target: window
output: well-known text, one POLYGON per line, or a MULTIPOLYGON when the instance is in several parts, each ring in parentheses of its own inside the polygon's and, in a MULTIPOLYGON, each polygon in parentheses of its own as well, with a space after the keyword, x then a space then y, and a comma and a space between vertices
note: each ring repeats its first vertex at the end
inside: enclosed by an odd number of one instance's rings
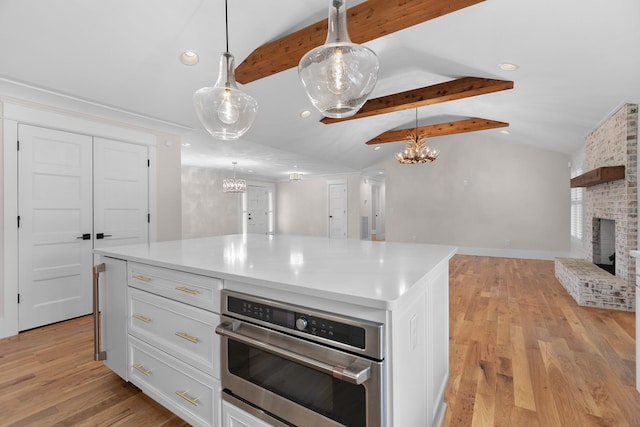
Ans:
MULTIPOLYGON (((584 197, 585 189, 581 187, 579 188, 571 188, 571 234, 572 238, 581 240, 583 235, 584 201, 584 197)), ((574 176, 578 176, 582 173, 582 169, 576 169, 574 176)))

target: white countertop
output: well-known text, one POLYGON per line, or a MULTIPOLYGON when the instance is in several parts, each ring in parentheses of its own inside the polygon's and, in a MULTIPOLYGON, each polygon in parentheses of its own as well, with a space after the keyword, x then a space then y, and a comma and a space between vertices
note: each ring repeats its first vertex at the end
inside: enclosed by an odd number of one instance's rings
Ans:
POLYGON ((435 267, 443 261, 448 261, 456 252, 456 247, 423 244, 353 240, 341 240, 313 237, 277 235, 273 236, 248 234, 224 236, 97 249, 94 253, 193 273, 246 282, 251 284, 379 308, 388 309, 435 267))

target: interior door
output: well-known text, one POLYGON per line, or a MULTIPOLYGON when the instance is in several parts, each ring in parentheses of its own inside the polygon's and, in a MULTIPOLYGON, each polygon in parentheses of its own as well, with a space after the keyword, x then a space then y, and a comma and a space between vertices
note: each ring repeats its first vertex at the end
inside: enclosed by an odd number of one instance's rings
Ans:
POLYGON ((148 161, 148 148, 144 146, 94 137, 94 247, 99 248, 148 242, 149 230, 148 161))
POLYGON ((347 195, 346 190, 347 186, 343 183, 337 184, 329 184, 329 238, 338 239, 347 239, 347 195))
POLYGON ((247 222, 246 227, 247 233, 251 233, 266 234, 268 231, 267 225, 268 201, 268 192, 265 187, 249 185, 247 187, 246 199, 247 201, 247 222))
POLYGON ((19 184, 18 199, 19 216, 18 233, 19 331, 87 314, 92 311, 92 237, 92 139, 88 136, 24 125, 19 125, 18 180, 19 184))

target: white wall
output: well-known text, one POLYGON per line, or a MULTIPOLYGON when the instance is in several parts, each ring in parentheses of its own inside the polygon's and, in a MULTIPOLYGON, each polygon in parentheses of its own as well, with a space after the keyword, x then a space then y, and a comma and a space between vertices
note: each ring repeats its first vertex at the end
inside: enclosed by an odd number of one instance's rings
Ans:
POLYGON ((440 157, 430 165, 401 165, 390 157, 376 166, 385 170, 386 197, 386 239, 390 241, 404 241, 454 245, 460 247, 460 252, 502 256, 517 256, 543 258, 569 254, 570 248, 570 226, 569 155, 493 139, 480 133, 435 138, 431 144, 441 150, 440 157))
POLYGON ((276 234, 327 236, 328 216, 328 191, 326 179, 307 179, 306 177, 299 181, 286 181, 277 183, 276 198, 276 234))
POLYGON ((229 173, 212 169, 192 166, 182 166, 182 238, 191 238, 204 237, 242 233, 242 225, 240 221, 241 195, 234 193, 223 193, 222 188, 222 180, 229 173))

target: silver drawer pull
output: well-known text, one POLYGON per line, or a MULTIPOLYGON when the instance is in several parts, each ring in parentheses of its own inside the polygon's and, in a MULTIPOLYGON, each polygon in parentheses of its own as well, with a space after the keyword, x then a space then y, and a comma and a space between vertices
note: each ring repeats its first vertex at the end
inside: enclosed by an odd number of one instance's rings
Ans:
POLYGON ((149 277, 143 275, 137 274, 136 274, 132 276, 134 279, 139 280, 145 282, 150 282, 152 279, 149 277))
POLYGON ((198 295, 200 293, 199 291, 195 289, 191 289, 185 286, 177 286, 175 289, 179 291, 194 295, 198 295))
POLYGON ((187 390, 183 391, 177 391, 174 393, 193 405, 194 406, 198 406, 199 402, 199 397, 195 397, 195 398, 189 396, 187 390))
POLYGON ((145 323, 150 323, 152 319, 145 316, 138 314, 133 314, 132 317, 145 323))
POLYGON ((193 343, 198 343, 200 338, 192 336, 189 335, 185 332, 176 332, 175 335, 177 336, 193 343))
POLYGON ((146 376, 150 376, 151 374, 151 369, 145 369, 143 365, 141 364, 134 364, 133 367, 135 369, 141 373, 146 376))

